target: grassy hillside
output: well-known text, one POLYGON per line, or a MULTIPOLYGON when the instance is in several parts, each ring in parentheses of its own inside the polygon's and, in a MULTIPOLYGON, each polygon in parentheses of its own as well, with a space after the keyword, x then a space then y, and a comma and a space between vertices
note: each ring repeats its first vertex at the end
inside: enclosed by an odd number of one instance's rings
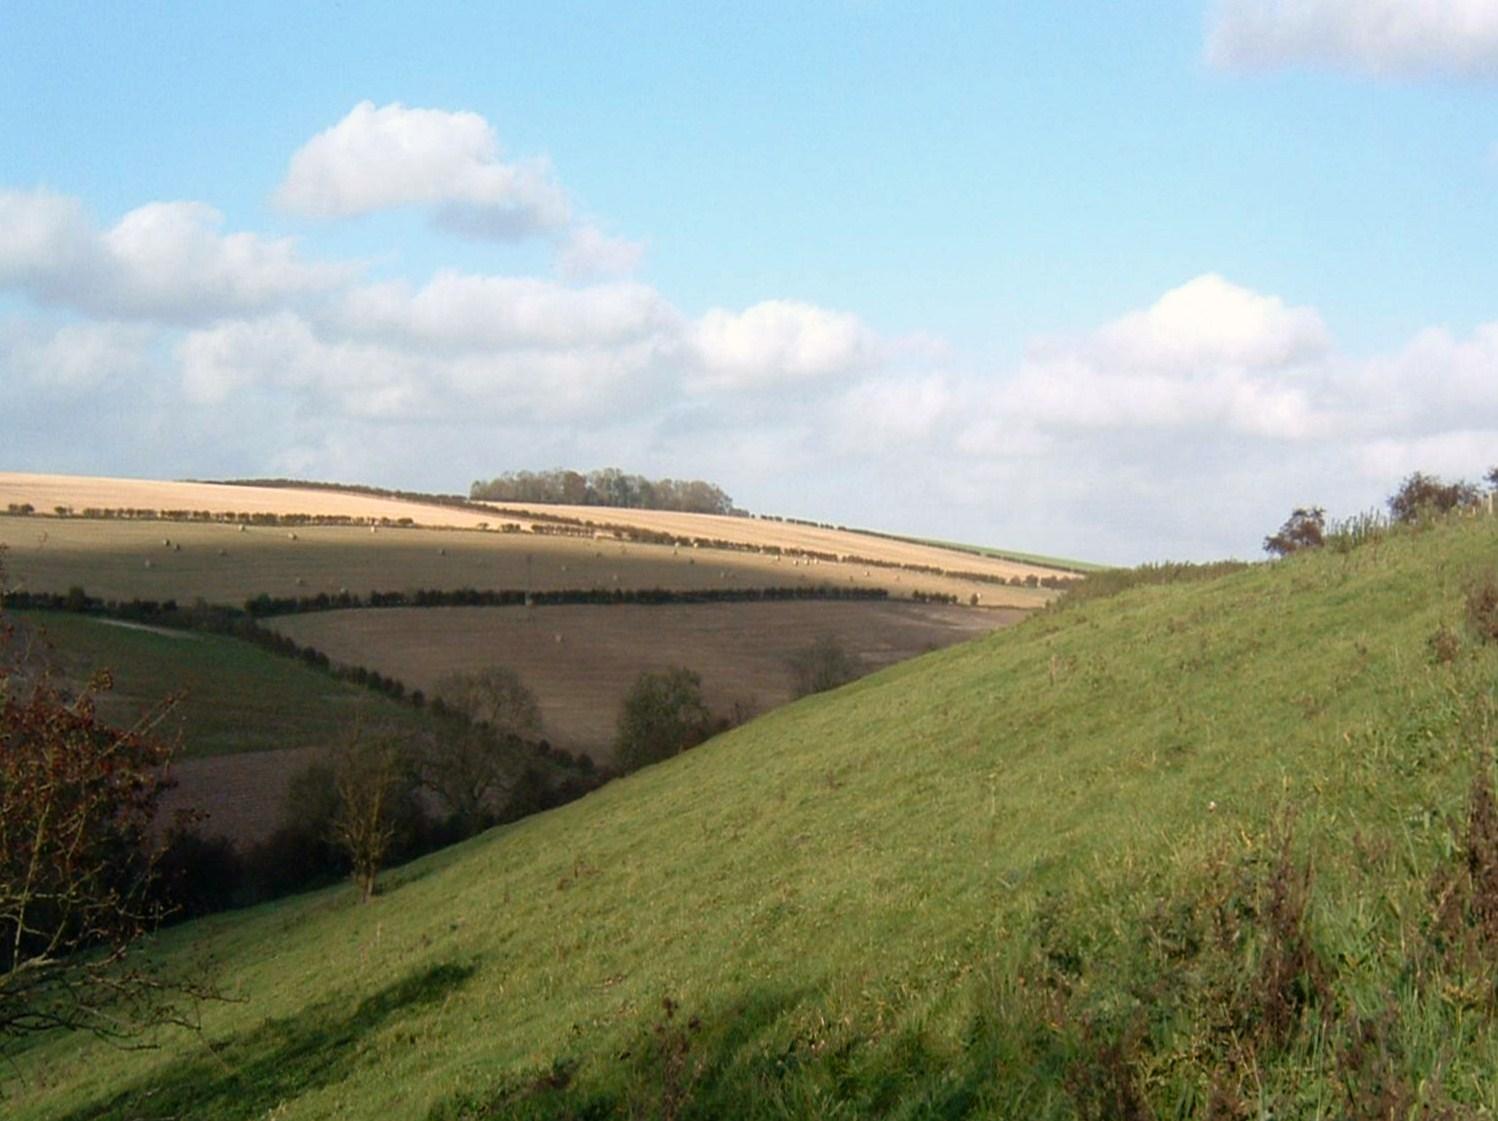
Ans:
POLYGON ((1426 1102, 1436 1117, 1498 1109, 1493 981, 1498 972, 1498 813, 1465 842, 1476 751, 1493 737, 1498 651, 1464 631, 1464 588, 1498 559, 1498 523, 1490 518, 1260 567, 1211 581, 1147 587, 1057 611, 791 706, 560 810, 501 829, 402 869, 367 908, 343 888, 178 929, 156 947, 173 962, 209 951, 239 1003, 205 1007, 203 1037, 164 1036, 160 1052, 127 1055, 70 1038, 41 1041, 5 1070, 8 1116, 20 1118, 931 1117, 1404 1117, 1426 1102), (1433 657, 1430 638, 1444 625, 1457 640, 1453 661, 1433 657))
POLYGON ((999 548, 934 539, 910 538, 915 542, 958 551, 1052 568, 1083 573, 1103 571, 1111 566, 1091 562, 999 548))

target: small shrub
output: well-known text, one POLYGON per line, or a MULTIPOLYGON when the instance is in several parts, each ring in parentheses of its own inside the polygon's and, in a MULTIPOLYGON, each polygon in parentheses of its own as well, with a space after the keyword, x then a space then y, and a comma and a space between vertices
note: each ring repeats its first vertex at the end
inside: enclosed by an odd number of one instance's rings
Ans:
POLYGON ((1311 864, 1296 865, 1291 854, 1291 834, 1288 827, 1284 828, 1274 866, 1263 889, 1259 914, 1264 939, 1256 977, 1251 982, 1249 1016, 1262 1039, 1273 1047, 1284 1048, 1299 1025, 1303 1013, 1316 1004, 1324 1004, 1329 992, 1325 968, 1310 942, 1307 925, 1312 879, 1311 864))
POLYGON ((244 863, 231 842, 224 836, 205 837, 190 828, 172 830, 157 864, 157 887, 164 906, 173 920, 184 920, 228 909, 239 902, 245 875, 244 863))
POLYGON ((1431 635, 1427 641, 1432 660, 1438 664, 1450 664, 1456 660, 1461 651, 1461 638, 1453 628, 1442 623, 1431 635))
POLYGON ((1325 542, 1326 515, 1324 508, 1316 506, 1295 509, 1277 533, 1265 539, 1263 545, 1264 550, 1274 556, 1282 557, 1306 549, 1322 547, 1325 542))
POLYGON ((1450 483, 1443 482, 1439 477, 1416 472, 1405 479, 1396 493, 1388 499, 1388 507, 1393 518, 1400 523, 1413 524, 1441 514, 1476 505, 1482 496, 1478 486, 1462 480, 1450 483))
POLYGON ((1483 642, 1498 642, 1498 570, 1489 569, 1469 585, 1466 595, 1467 621, 1472 632, 1483 642))
POLYGON ((795 652, 786 659, 792 682, 793 693, 797 698, 834 689, 863 675, 866 671, 861 659, 849 653, 837 638, 828 633, 816 638, 810 645, 795 652))
POLYGON ((1071 1065, 1065 1078, 1065 1086, 1074 1103, 1078 1117, 1084 1121, 1152 1121, 1156 1116, 1140 1091, 1137 1072, 1143 1052, 1144 1024, 1137 1016, 1122 1032, 1111 1038, 1102 1036, 1092 1022, 1084 1022, 1082 1030, 1082 1053, 1071 1065))

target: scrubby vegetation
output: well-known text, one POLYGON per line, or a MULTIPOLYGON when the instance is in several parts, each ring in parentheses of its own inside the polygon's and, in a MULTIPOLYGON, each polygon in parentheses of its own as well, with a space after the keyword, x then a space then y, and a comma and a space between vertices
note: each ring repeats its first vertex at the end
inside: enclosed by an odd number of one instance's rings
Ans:
POLYGON ((864 675, 867 671, 860 658, 848 651, 835 635, 825 634, 818 637, 805 647, 793 652, 787 659, 787 668, 792 680, 793 695, 803 697, 837 688, 864 675))
POLYGON ((614 756, 618 768, 627 772, 670 758, 703 742, 712 732, 711 715, 703 699, 701 679, 696 673, 682 666, 663 670, 642 672, 627 694, 620 711, 614 756))

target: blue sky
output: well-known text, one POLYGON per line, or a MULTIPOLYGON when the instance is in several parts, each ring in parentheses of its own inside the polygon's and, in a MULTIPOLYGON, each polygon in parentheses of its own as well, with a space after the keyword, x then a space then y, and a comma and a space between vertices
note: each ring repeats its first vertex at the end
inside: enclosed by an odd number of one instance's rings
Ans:
POLYGON ((8 469, 179 477, 281 473, 450 490, 506 469, 564 465, 711 477, 749 508, 1113 560, 1253 553, 1293 505, 1316 500, 1343 514, 1375 504, 1413 468, 1476 476, 1498 456, 1498 0, 1224 0, 1220 2, 1041 4, 469 5, 8 5, 0 17, 0 375, 8 469))

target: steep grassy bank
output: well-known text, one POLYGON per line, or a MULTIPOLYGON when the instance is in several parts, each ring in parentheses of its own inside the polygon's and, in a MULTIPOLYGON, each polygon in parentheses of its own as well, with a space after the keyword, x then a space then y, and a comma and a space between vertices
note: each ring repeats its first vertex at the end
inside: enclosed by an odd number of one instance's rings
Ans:
POLYGON ((1390 538, 1341 555, 1329 551, 1198 583, 1150 586, 1056 611, 785 709, 564 808, 486 835, 402 869, 368 908, 343 888, 170 932, 158 949, 173 959, 208 949, 243 1002, 205 1008, 203 1038, 165 1036, 159 1053, 122 1055, 73 1039, 44 1040, 5 1073, 8 1114, 19 1117, 950 1117, 1403 1117, 1416 1106, 1494 1109, 1498 1038, 1493 1031, 1498 827, 1467 826, 1476 758, 1492 737, 1498 650, 1464 631, 1464 588, 1498 559, 1498 524, 1489 518, 1390 538), (1452 661, 1439 660, 1429 641, 1443 625, 1459 637, 1452 661))

